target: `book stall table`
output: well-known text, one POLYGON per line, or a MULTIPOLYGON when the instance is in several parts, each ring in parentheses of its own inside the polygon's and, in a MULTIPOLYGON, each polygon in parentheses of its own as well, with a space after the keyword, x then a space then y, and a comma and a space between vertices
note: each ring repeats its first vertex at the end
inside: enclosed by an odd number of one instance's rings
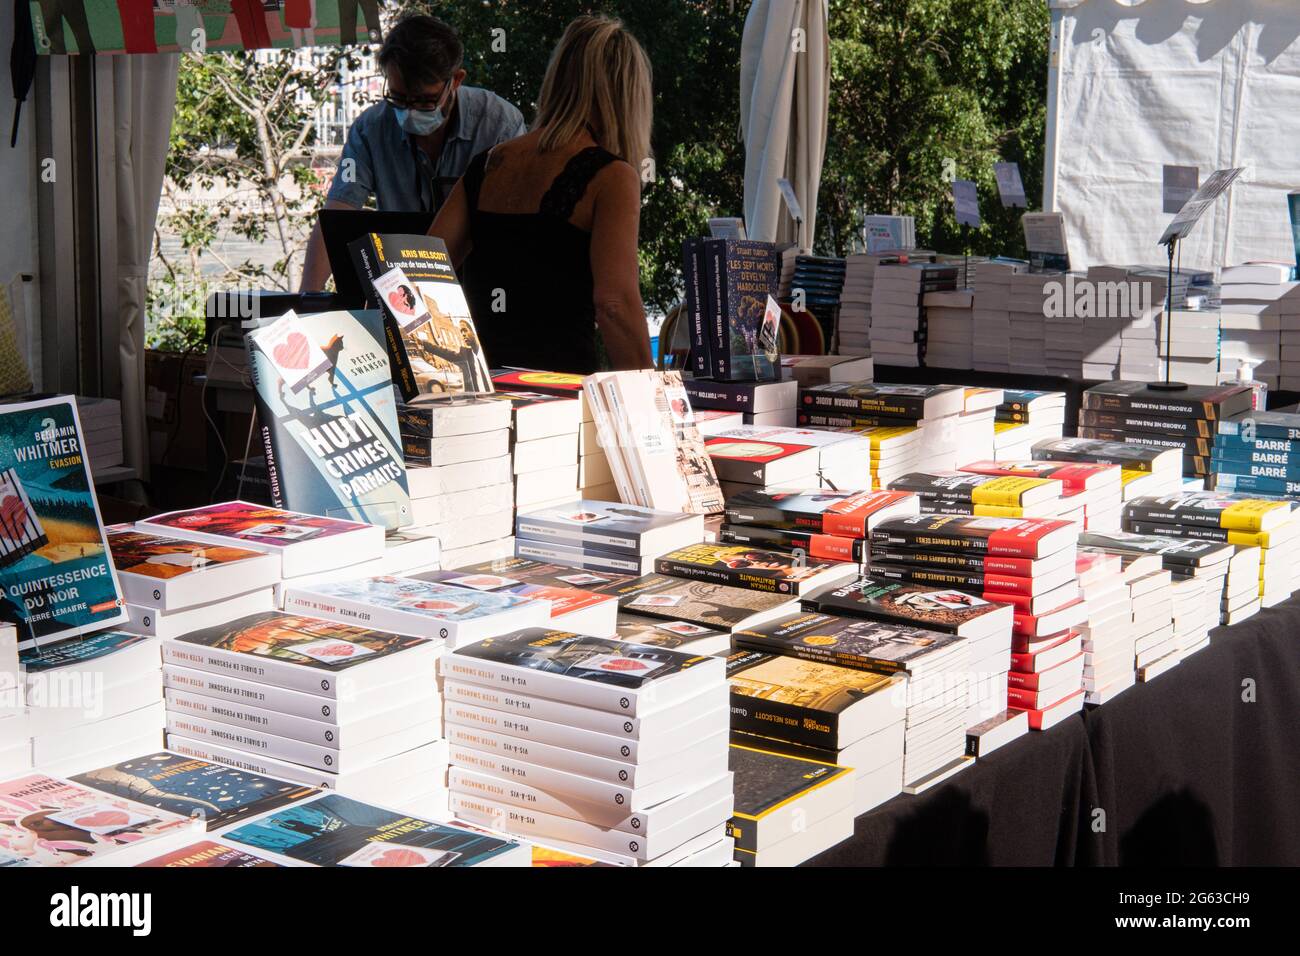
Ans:
POLYGON ((1047 731, 1020 738, 977 762, 971 769, 917 796, 901 796, 858 818, 854 837, 808 862, 814 866, 879 865, 1296 865, 1300 860, 1300 751, 1295 742, 1300 723, 1300 598, 1294 598, 1238 625, 1214 630, 1210 646, 1148 684, 1142 684, 1047 731))

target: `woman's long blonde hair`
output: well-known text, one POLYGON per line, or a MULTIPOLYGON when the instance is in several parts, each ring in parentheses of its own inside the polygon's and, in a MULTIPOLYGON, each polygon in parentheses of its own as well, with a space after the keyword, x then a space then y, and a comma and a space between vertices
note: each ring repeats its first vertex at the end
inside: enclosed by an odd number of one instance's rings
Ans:
POLYGON ((649 157, 653 107, 651 63, 639 43, 618 19, 591 15, 577 18, 569 26, 552 54, 539 97, 534 129, 541 132, 541 149, 548 151, 565 145, 587 129, 601 146, 637 168, 649 157))

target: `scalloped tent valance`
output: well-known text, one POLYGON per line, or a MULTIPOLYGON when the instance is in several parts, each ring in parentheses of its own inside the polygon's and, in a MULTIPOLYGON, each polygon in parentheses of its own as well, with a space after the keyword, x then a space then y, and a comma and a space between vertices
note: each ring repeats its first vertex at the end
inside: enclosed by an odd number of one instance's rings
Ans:
POLYGON ((1300 4, 1295 0, 1053 0, 1045 207, 1065 213, 1073 264, 1157 263, 1163 254, 1155 244, 1170 216, 1162 212, 1162 169, 1165 164, 1199 167, 1202 182, 1214 169, 1244 165, 1248 173, 1205 216, 1183 248, 1183 266, 1211 268, 1252 259, 1294 260, 1286 196, 1300 184, 1300 4))

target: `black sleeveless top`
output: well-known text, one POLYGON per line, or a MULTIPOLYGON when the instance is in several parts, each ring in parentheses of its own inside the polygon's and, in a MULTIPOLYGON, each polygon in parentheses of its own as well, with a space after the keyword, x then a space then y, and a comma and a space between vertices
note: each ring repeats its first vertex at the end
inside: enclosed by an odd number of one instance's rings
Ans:
POLYGON ((593 278, 590 260, 591 234, 568 222, 594 176, 617 157, 600 147, 588 147, 573 157, 547 190, 536 213, 496 213, 479 210, 479 199, 485 175, 488 150, 475 157, 463 177, 468 201, 472 250, 462 268, 462 283, 490 367, 512 366, 584 374, 597 371, 599 350, 593 302, 593 278))

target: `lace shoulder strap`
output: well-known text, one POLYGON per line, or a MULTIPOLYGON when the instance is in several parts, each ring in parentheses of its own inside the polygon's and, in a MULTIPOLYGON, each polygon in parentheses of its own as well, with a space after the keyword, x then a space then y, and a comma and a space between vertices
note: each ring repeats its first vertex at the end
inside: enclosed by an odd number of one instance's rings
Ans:
POLYGON ((540 213, 568 221, 591 181, 606 165, 618 159, 615 155, 598 146, 592 146, 581 151, 571 158, 563 170, 556 178, 541 201, 540 213))

